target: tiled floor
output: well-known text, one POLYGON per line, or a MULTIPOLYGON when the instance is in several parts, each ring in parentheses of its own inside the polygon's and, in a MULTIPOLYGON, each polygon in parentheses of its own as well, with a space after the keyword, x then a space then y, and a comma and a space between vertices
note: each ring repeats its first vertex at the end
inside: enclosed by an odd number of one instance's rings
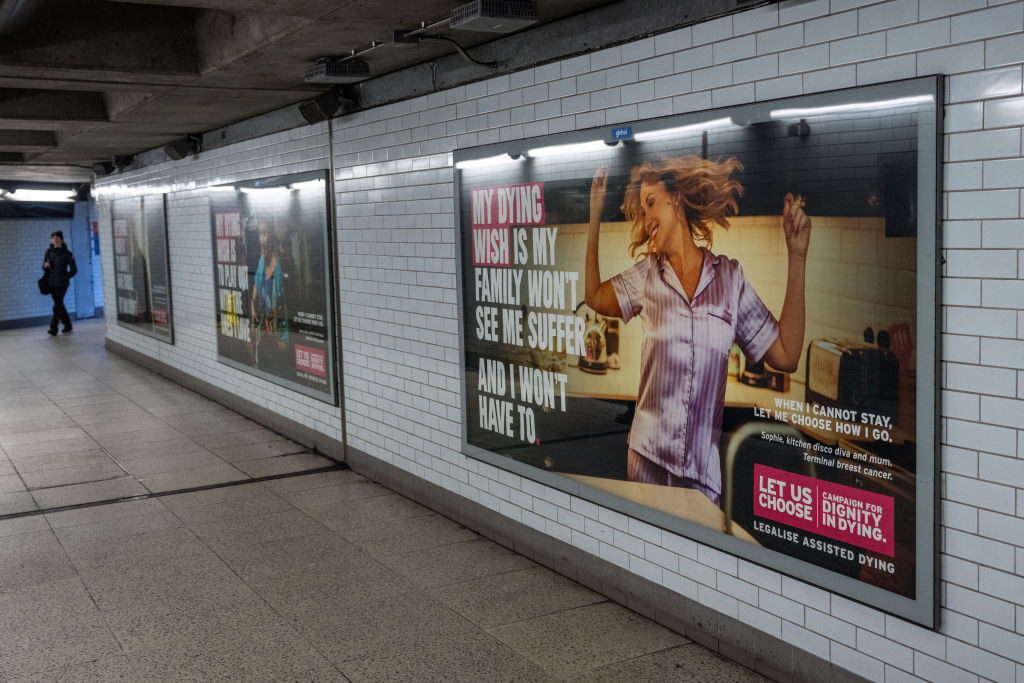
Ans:
POLYGON ((297 444, 116 355, 106 353, 103 347, 104 324, 100 320, 80 321, 71 334, 50 339, 43 328, 0 331, 0 489, 0 515, 177 490, 322 467, 332 463, 297 444))
MULTIPOLYGON (((761 677, 452 522, 347 469, 47 513, 32 512, 0 521, 0 679, 23 681, 494 681, 757 681, 761 677)), ((0 398, 0 483, 6 512, 246 477, 246 451, 204 440, 231 425, 244 433, 279 438, 102 350, 102 329, 80 325, 69 339, 39 340, 39 331, 0 332, 0 382, 11 389, 0 398)), ((259 450, 263 458, 275 458, 281 447, 259 450)))

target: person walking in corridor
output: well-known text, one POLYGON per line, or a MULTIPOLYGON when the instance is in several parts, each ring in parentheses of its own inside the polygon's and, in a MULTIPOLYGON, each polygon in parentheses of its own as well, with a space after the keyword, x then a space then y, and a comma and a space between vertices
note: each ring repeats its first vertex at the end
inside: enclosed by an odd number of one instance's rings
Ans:
POLYGON ((51 245, 46 251, 42 268, 48 272, 51 289, 51 295, 54 301, 53 312, 49 327, 48 334, 56 336, 58 329, 58 322, 63 324, 63 333, 70 333, 72 329, 71 320, 63 302, 64 297, 70 285, 70 280, 77 272, 77 268, 72 252, 68 250, 64 242, 62 231, 56 231, 51 234, 51 245))

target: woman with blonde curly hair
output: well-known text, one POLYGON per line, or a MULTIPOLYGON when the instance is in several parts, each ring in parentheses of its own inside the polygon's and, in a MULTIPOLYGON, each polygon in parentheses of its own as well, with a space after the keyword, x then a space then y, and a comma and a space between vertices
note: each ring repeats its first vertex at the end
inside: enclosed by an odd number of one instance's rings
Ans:
POLYGON ((632 268, 602 282, 598 263, 600 223, 607 185, 607 166, 598 169, 592 182, 586 264, 586 303, 599 314, 621 318, 625 324, 636 315, 644 321, 640 379, 635 416, 629 438, 628 475, 631 481, 696 489, 718 504, 721 491, 721 470, 718 447, 721 430, 729 351, 735 341, 752 363, 763 360, 778 370, 793 372, 797 367, 803 347, 805 268, 811 225, 800 201, 787 192, 783 201, 782 224, 788 252, 788 278, 782 314, 777 321, 747 281, 738 262, 710 252, 714 226, 729 227, 728 216, 735 215, 742 186, 731 175, 743 167, 735 158, 716 162, 689 155, 634 167, 622 207, 632 226, 630 254, 642 257, 632 268))

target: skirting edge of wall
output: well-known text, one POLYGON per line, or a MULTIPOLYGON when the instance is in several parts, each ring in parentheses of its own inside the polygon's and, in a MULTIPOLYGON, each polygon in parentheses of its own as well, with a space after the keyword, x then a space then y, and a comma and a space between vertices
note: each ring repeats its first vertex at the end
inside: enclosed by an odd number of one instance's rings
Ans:
POLYGON ((333 459, 346 462, 353 470, 421 504, 499 544, 561 574, 698 643, 771 679, 812 683, 863 683, 867 679, 708 607, 573 546, 505 516, 478 503, 416 476, 405 470, 351 447, 346 450, 340 442, 117 342, 106 338, 105 345, 109 351, 130 360, 333 459))

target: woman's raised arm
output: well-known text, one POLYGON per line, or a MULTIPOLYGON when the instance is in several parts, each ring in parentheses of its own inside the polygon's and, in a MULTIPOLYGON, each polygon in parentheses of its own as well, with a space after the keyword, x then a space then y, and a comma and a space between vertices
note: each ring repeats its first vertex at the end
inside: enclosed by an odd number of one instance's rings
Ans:
POLYGON ((797 369, 802 352, 805 329, 805 283, 806 263, 812 220, 803 212, 803 201, 787 192, 784 201, 783 226, 788 254, 788 273, 786 290, 782 312, 779 321, 779 336, 767 352, 764 360, 772 367, 785 372, 793 372, 797 369))
POLYGON ((604 166, 596 170, 592 183, 590 197, 590 220, 589 224, 586 257, 585 288, 585 303, 598 314, 613 317, 622 317, 616 294, 610 280, 601 282, 599 262, 599 244, 600 220, 604 205, 607 186, 608 167, 604 166))

